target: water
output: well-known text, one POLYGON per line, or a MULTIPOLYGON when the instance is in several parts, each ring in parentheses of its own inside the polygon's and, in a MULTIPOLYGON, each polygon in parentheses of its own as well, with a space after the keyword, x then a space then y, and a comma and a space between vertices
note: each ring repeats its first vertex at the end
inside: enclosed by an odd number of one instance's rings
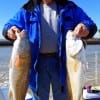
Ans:
POLYGON ((9 60, 11 55, 12 47, 10 46, 0 46, 0 69, 1 67, 5 69, 6 68, 7 68, 9 64, 9 60))
MULTIPOLYGON (((97 84, 97 85, 99 84, 100 86, 100 79, 99 81, 100 71, 100 45, 88 45, 86 49, 86 57, 88 64, 88 69, 85 75, 86 76, 86 80, 89 80, 89 85, 90 83, 94 85, 97 84)), ((12 48, 12 46, 0 46, 0 87, 3 88, 4 93, 6 96, 3 97, 7 97, 7 90, 7 88, 5 93, 4 89, 6 87, 8 87, 8 71, 10 59, 12 48)), ((51 100, 52 100, 52 94, 51 92, 50 99, 51 100)), ((7 100, 6 98, 5 100, 7 100)))
POLYGON ((87 45, 86 49, 86 53, 89 54, 96 52, 100 53, 100 45, 87 45))
POLYGON ((9 71, 8 72, 9 66, 9 61, 11 54, 12 47, 10 46, 0 46, 0 87, 7 87, 8 85, 8 73, 9 71))
MULTIPOLYGON (((90 71, 95 67, 99 69, 100 69, 100 59, 99 61, 100 55, 100 45, 88 45, 86 48, 86 57, 90 71)), ((0 70, 2 67, 2 71, 4 68, 4 70, 8 70, 9 66, 10 59, 12 48, 12 46, 1 46, 0 49, 0 70)), ((96 70, 97 72, 97 69, 96 70)))
MULTIPOLYGON (((8 100, 7 96, 8 98, 8 89, 9 85, 8 80, 9 68, 9 64, 12 50, 12 46, 0 46, 0 100, 8 100)), ((50 93, 49 100, 53 100, 52 96, 51 87, 50 89, 50 93)))
MULTIPOLYGON (((90 72, 94 71, 95 73, 94 72, 93 77, 95 76, 99 76, 96 74, 100 72, 97 71, 100 70, 100 59, 99 61, 100 55, 100 45, 88 45, 86 48, 86 58, 88 63, 89 69, 90 72), (94 69, 95 67, 95 71, 94 69)), ((12 48, 12 46, 1 46, 0 48, 0 73, 2 73, 4 72, 3 71, 8 71, 10 59, 12 48), (2 71, 2 72, 1 72, 1 69, 2 71)), ((88 76, 91 77, 93 76, 88 76)))
POLYGON ((89 84, 94 85, 100 85, 100 77, 99 79, 100 73, 100 45, 88 45, 87 49, 86 50, 86 57, 88 64, 88 69, 86 73, 86 81, 90 82, 89 83, 89 84))
MULTIPOLYGON (((100 73, 99 74, 100 66, 100 58, 99 60, 100 56, 100 45, 88 45, 86 48, 86 57, 88 64, 89 67, 88 68, 90 73, 91 71, 92 75, 88 75, 90 79, 94 77, 97 77, 100 73), (95 67, 95 71, 94 69, 95 67)), ((12 48, 12 46, 1 46, 0 49, 0 73, 3 73, 3 71, 8 71, 10 59, 12 48)), ((89 72, 88 74, 90 74, 89 72)))
MULTIPOLYGON (((7 67, 7 66, 9 62, 10 56, 11 56, 12 46, 0 46, 0 68, 2 66, 3 67, 7 67)), ((97 56, 100 57, 99 53, 100 55, 100 45, 88 45, 86 48, 86 54, 90 56, 88 57, 87 55, 87 59, 93 61, 95 55, 97 52, 97 56)))

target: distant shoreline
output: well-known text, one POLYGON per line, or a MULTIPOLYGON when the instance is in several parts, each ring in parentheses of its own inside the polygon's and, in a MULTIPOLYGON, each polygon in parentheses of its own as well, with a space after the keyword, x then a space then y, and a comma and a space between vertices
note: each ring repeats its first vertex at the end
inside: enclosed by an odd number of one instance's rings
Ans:
MULTIPOLYGON (((92 45, 96 45, 100 44, 100 39, 94 38, 90 39, 85 40, 87 44, 92 45)), ((7 40, 1 39, 0 42, 0 46, 12 46, 13 44, 13 43, 7 40)))
POLYGON ((96 45, 100 44, 100 39, 96 38, 91 38, 93 39, 88 39, 87 38, 86 43, 92 45, 96 45))
POLYGON ((0 42, 0 46, 12 46, 13 44, 13 43, 7 40, 1 39, 0 42))

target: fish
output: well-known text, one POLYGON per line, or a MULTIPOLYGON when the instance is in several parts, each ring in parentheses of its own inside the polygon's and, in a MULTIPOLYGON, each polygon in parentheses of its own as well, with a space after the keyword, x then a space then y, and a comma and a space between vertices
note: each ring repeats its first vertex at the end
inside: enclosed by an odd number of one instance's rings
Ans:
POLYGON ((86 55, 84 44, 81 38, 73 36, 72 33, 72 32, 73 31, 69 30, 66 35, 66 63, 67 77, 66 81, 67 87, 68 92, 69 100, 82 100, 82 96, 83 88, 85 84, 85 75, 88 68, 87 64, 86 55))
POLYGON ((9 88, 8 99, 11 100, 25 100, 26 93, 28 88, 29 80, 29 75, 31 63, 31 54, 30 50, 31 52, 30 42, 26 31, 24 30, 22 30, 22 31, 18 33, 17 31, 16 34, 17 39, 14 41, 11 54, 9 70, 9 88))

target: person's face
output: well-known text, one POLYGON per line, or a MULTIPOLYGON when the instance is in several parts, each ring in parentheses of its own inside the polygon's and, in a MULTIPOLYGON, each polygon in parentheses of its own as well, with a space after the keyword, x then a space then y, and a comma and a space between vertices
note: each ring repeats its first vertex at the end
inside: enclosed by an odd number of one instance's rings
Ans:
POLYGON ((46 4, 50 4, 53 0, 42 0, 42 2, 46 4))

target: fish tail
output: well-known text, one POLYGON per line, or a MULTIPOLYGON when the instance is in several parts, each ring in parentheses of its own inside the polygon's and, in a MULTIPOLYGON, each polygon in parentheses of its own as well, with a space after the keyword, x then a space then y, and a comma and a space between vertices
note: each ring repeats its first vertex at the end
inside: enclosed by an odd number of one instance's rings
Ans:
POLYGON ((11 90, 9 90, 8 95, 8 100, 13 100, 13 94, 11 90))

